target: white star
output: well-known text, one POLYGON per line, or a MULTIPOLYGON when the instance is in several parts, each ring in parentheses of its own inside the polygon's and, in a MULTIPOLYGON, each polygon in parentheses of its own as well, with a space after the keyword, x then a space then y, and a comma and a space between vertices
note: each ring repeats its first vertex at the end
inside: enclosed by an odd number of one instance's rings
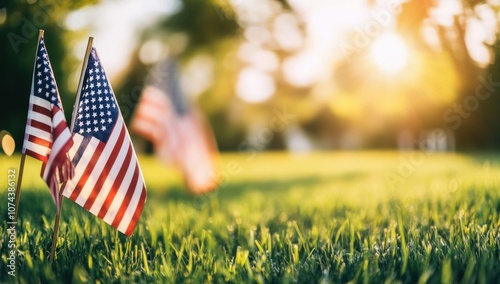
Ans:
POLYGON ((97 126, 94 128, 94 132, 100 131, 99 130, 99 128, 97 126))
POLYGON ((87 128, 87 133, 90 133, 91 131, 91 129, 89 128, 87 128))
POLYGON ((91 101, 93 104, 95 102, 95 98, 92 98, 91 101))
POLYGON ((101 111, 99 114, 102 118, 104 116, 104 112, 101 111))
POLYGON ((111 114, 111 111, 108 110, 107 113, 108 116, 111 116, 112 112, 111 114))
POLYGON ((94 84, 92 83, 89 85, 92 90, 94 88, 94 84))
POLYGON ((93 122, 94 125, 98 124, 98 122, 99 121, 95 120, 93 122))
POLYGON ((108 104, 110 103, 106 104, 106 108, 110 109, 108 108, 110 108, 110 104, 108 104))
POLYGON ((40 72, 38 72, 37 75, 39 77, 41 77, 42 73, 40 72))
POLYGON ((86 124, 88 127, 91 123, 88 119, 85 124, 86 124))
POLYGON ((99 104, 99 109, 103 109, 105 107, 101 104, 99 104))
POLYGON ((93 76, 90 76, 89 79, 89 81, 93 81, 93 76))
POLYGON ((97 93, 99 94, 97 95, 101 95, 102 93, 101 89, 98 89, 97 93))
POLYGON ((90 118, 90 114, 88 113, 87 112, 85 116, 87 119, 90 118))
POLYGON ((99 97, 98 100, 100 102, 102 102, 103 98, 102 100, 102 97, 99 97))
POLYGON ((101 124, 103 124, 105 123, 105 119, 101 119, 100 123, 101 121, 101 124))
POLYGON ((42 92, 42 88, 39 88, 38 91, 38 93, 41 93, 42 92))
MULTIPOLYGON (((78 116, 79 121, 80 120, 83 119, 83 115, 80 113, 78 116)), ((81 110, 80 109, 80 111, 81 111, 81 110)))
POLYGON ((95 117, 93 118, 97 117, 97 113, 95 111, 92 115, 92 117, 95 117))
POLYGON ((80 128, 81 126, 82 128, 84 124, 81 120, 79 123, 80 128))
POLYGON ((84 131, 82 127, 79 131, 79 133, 83 135, 84 131))
POLYGON ((113 120, 110 118, 108 119, 108 123, 112 123, 113 120))
POLYGON ((102 131, 105 131, 106 129, 105 125, 104 127, 103 125, 101 128, 102 131))
POLYGON ((96 110, 98 108, 94 105, 92 105, 92 110, 96 110))

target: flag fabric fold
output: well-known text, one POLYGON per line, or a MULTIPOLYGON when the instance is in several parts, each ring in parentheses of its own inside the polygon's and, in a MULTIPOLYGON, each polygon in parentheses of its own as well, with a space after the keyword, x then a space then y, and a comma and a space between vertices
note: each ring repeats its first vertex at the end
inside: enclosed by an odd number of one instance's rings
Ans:
POLYGON ((180 87, 176 62, 172 58, 158 64, 147 80, 131 123, 132 131, 144 137, 152 143, 157 157, 164 162, 176 165, 182 172, 186 189, 193 194, 202 194, 214 190, 217 185, 217 177, 215 173, 215 165, 218 155, 217 145, 210 126, 201 113, 187 102, 180 87))
POLYGON ((45 45, 44 38, 40 37, 37 49, 29 103, 29 107, 22 153, 35 158, 43 162, 41 176, 50 189, 53 200, 58 208, 60 203, 59 196, 59 184, 64 182, 72 178, 74 173, 73 165, 68 156, 68 152, 73 144, 72 137, 66 121, 58 90, 47 51, 45 45))
POLYGON ((92 47, 85 72, 79 101, 75 104, 76 110, 75 122, 73 120, 73 138, 75 142, 69 153, 75 168, 75 176, 63 189, 63 195, 74 201, 85 209, 128 236, 132 234, 141 215, 146 199, 146 188, 142 173, 128 132, 122 117, 114 94, 99 59, 96 49, 92 47))

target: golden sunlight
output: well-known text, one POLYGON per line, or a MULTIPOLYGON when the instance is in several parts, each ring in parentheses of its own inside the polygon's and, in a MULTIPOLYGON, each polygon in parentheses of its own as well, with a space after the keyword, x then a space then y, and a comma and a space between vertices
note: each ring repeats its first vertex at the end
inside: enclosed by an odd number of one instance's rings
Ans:
POLYGON ((386 72, 395 72, 400 70, 406 65, 408 58, 408 48, 400 37, 396 35, 391 33, 387 33, 382 35, 376 39, 374 43, 371 51, 371 55, 374 61, 378 67, 382 70, 386 72))

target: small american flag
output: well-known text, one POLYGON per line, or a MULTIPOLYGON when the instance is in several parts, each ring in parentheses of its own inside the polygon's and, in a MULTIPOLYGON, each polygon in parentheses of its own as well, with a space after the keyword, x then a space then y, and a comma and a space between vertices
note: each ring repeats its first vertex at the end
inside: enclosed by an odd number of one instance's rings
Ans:
POLYGON ((67 125, 54 76, 48 54, 45 45, 43 37, 40 37, 37 49, 30 99, 28 114, 22 153, 35 158, 43 162, 41 174, 42 178, 50 188, 52 197, 58 209, 60 204, 59 195, 59 184, 72 178, 73 174, 73 166, 67 154, 73 143, 70 131, 67 125))
POLYGON ((83 81, 80 100, 77 104, 77 111, 73 131, 73 137, 75 144, 70 151, 70 156, 75 166, 75 176, 63 189, 63 195, 69 198, 90 212, 128 236, 132 234, 142 212, 146 198, 146 188, 136 155, 113 92, 100 61, 96 50, 92 47, 83 81))
POLYGON ((157 156, 162 160, 168 163, 173 163, 181 169, 187 190, 194 194, 206 193, 214 189, 218 183, 215 174, 215 161, 218 155, 216 142, 210 127, 200 112, 188 103, 183 94, 179 84, 177 64, 172 58, 158 64, 148 78, 136 111, 132 120, 132 130, 152 142, 157 156))

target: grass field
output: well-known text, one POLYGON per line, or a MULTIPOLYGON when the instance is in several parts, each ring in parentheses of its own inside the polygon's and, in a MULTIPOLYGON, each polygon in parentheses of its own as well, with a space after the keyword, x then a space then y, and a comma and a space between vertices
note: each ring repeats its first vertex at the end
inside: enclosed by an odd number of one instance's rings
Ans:
POLYGON ((55 264, 47 262, 51 242, 55 207, 48 191, 39 177, 40 164, 29 157, 23 183, 17 239, 16 278, 7 275, 7 194, 5 182, 8 168, 18 168, 19 157, 1 157, 0 174, 3 184, 0 188, 1 241, 0 282, 43 283, 95 282, 106 283, 131 282, 154 283, 242 283, 345 283, 498 283, 500 276, 500 155, 418 154, 390 152, 328 152, 302 156, 294 156, 282 153, 224 154, 219 165, 224 177, 220 189, 207 196, 193 198, 186 193, 177 172, 170 168, 157 164, 153 158, 141 157, 141 164, 148 187, 148 197, 145 209, 134 234, 129 239, 70 201, 65 199, 55 264))

